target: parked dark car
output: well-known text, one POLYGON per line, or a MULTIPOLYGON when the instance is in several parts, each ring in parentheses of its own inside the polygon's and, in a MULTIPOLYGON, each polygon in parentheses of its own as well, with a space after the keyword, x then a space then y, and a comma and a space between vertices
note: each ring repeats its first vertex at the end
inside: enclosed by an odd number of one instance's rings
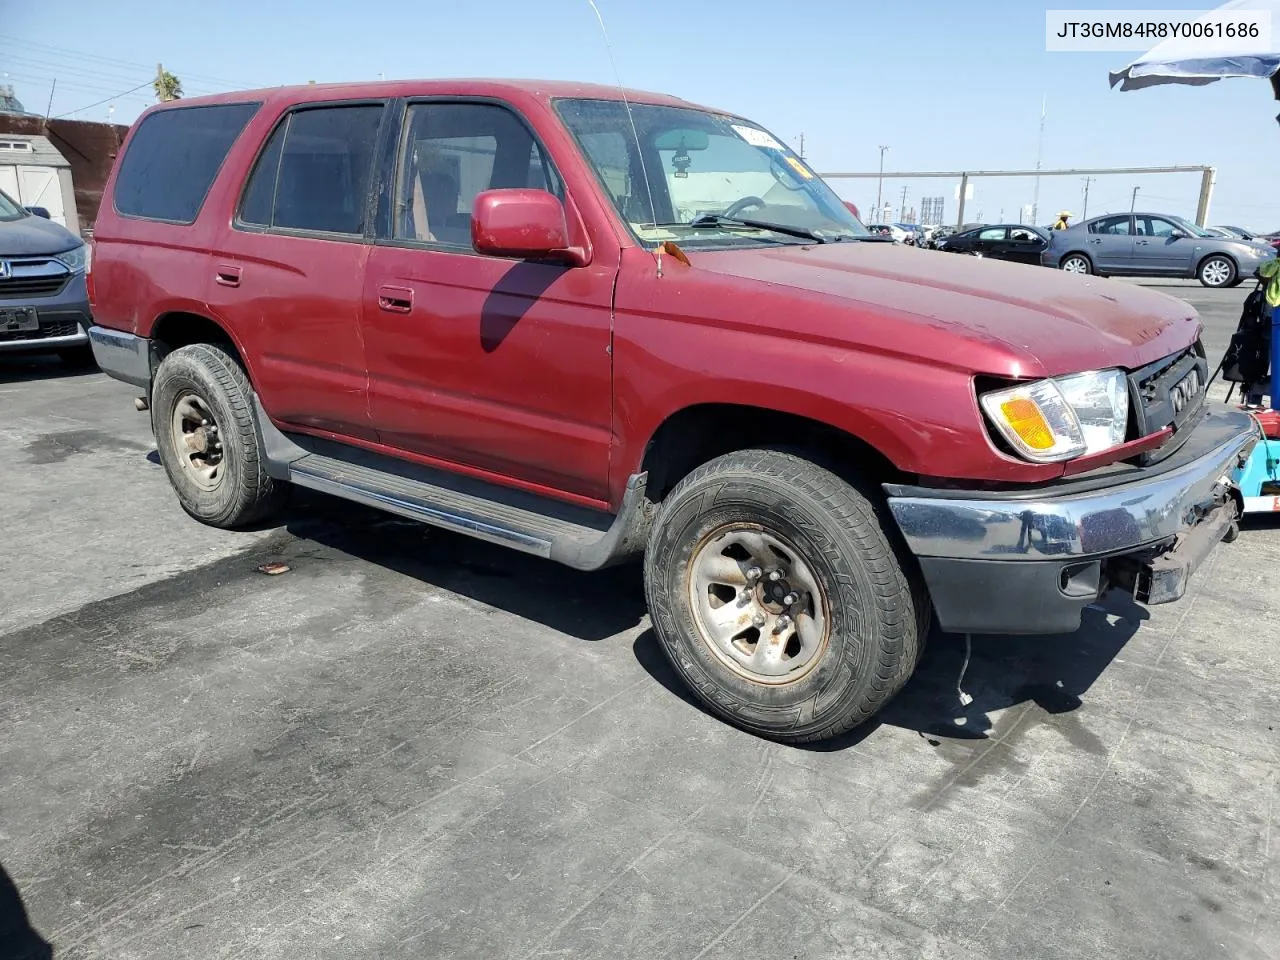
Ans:
POLYGON ((79 365, 93 362, 88 337, 90 317, 85 277, 89 249, 81 239, 56 222, 29 211, 0 190, 0 353, 23 352, 56 352, 64 361, 79 365))
POLYGON ((1050 243, 1042 258, 1043 265, 1073 273, 1109 276, 1167 276, 1199 279, 1204 286, 1217 288, 1235 286, 1254 273, 1261 264, 1276 257, 1275 250, 1266 242, 1216 237, 1189 221, 1172 215, 1140 212, 1133 214, 1110 214, 1093 218, 1063 230, 1050 232, 1050 243))
POLYGON ((937 249, 955 253, 1039 265, 1041 257, 1049 242, 1048 233, 1037 227, 1017 224, 1001 224, 980 227, 950 236, 939 243, 937 249))

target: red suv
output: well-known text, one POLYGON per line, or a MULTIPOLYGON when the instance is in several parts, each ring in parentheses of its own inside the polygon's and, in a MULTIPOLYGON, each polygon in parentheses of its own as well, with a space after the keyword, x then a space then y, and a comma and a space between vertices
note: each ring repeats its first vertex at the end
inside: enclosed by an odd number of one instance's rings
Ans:
POLYGON ((1250 417, 1205 406, 1206 363, 1197 315, 1184 303, 1139 287, 1023 266, 903 249, 872 235, 797 155, 756 123, 665 96, 569 83, 442 81, 295 87, 154 106, 133 126, 106 191, 92 257, 93 347, 103 370, 142 389, 161 459, 186 512, 210 526, 233 527, 267 516, 289 484, 320 490, 587 570, 641 557, 653 627, 674 668, 713 712, 759 734, 795 741, 824 739, 872 716, 913 672, 932 616, 951 632, 1056 633, 1077 629, 1082 609, 1115 584, 1152 603, 1179 598, 1191 571, 1235 527, 1233 474, 1258 438, 1250 417))

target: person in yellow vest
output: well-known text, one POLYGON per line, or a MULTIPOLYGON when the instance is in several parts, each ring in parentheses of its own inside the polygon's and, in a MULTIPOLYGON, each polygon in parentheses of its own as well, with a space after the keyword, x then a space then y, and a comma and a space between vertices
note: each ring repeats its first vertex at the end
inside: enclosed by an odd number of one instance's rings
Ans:
POLYGON ((1069 224, 1069 218, 1073 215, 1067 211, 1061 211, 1058 216, 1058 218, 1053 225, 1053 230, 1064 230, 1068 228, 1069 224))

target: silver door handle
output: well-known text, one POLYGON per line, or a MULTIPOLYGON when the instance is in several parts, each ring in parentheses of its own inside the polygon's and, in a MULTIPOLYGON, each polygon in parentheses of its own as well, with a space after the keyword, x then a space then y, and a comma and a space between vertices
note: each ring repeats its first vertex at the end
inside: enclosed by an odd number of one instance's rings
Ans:
POLYGON ((1135 241, 1136 245, 1148 245, 1149 241, 1144 239, 1135 241))

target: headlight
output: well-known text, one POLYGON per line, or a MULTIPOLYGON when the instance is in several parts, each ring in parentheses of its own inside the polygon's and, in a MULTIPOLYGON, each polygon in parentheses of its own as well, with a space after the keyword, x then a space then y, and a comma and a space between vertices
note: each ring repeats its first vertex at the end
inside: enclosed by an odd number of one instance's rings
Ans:
POLYGON ((87 268, 89 259, 88 246, 82 242, 79 246, 54 255, 54 257, 68 267, 73 273, 82 272, 87 268))
POLYGON ((1057 462, 1104 451, 1123 443, 1128 427, 1128 394, 1124 373, 1119 370, 1107 370, 1033 382, 983 394, 979 399, 984 411, 1000 433, 1021 456, 1036 462, 1057 462))

